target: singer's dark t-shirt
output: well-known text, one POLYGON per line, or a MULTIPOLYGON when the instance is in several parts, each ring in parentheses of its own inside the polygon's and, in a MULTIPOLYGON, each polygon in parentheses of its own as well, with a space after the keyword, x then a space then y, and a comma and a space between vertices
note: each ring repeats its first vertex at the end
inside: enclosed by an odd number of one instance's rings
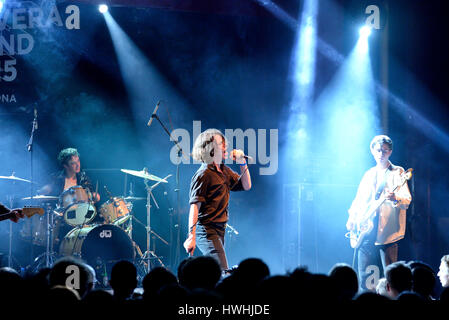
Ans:
POLYGON ((202 225, 221 224, 225 224, 228 220, 228 208, 230 191, 243 191, 244 189, 238 174, 222 163, 220 166, 222 173, 217 170, 214 164, 207 164, 203 163, 192 178, 190 189, 190 204, 201 202, 201 206, 198 215, 198 220, 202 225))

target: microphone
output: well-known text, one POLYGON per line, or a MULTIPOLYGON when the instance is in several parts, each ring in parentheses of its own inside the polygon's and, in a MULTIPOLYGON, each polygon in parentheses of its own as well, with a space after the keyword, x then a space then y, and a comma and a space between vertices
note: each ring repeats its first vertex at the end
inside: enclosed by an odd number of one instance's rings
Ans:
MULTIPOLYGON (((231 153, 230 158, 234 160, 236 159, 236 152, 237 150, 235 149, 231 151, 231 153)), ((249 161, 253 161, 253 158, 251 156, 245 155, 243 153, 242 157, 249 161)))
POLYGON ((155 107, 155 108, 152 114, 150 119, 149 120, 147 124, 147 126, 151 126, 153 120, 156 115, 158 109, 161 101, 159 100, 155 107))

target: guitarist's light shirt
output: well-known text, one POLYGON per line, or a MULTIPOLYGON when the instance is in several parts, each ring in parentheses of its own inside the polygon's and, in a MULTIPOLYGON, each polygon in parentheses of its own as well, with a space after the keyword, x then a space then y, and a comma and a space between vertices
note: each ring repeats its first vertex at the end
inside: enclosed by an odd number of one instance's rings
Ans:
MULTIPOLYGON (((403 186, 398 188, 395 192, 397 201, 386 200, 379 208, 377 214, 379 214, 379 222, 377 232, 376 245, 381 245, 395 242, 403 238, 405 234, 406 220, 406 211, 411 201, 411 195, 406 181, 403 186)), ((355 198, 349 210, 348 211, 351 219, 356 220, 359 212, 366 208, 369 203, 375 199, 376 191, 376 167, 373 167, 365 173, 361 181, 355 198)), ((385 189, 392 190, 397 186, 402 184, 403 180, 400 175, 405 171, 402 167, 391 165, 386 173, 386 178, 385 189)))

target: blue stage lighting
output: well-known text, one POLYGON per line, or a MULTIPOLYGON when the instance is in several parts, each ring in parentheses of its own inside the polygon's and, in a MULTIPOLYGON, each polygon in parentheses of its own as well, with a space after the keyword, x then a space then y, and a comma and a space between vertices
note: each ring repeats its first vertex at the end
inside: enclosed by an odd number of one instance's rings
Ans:
POLYGON ((100 4, 102 5, 99 5, 98 10, 99 8, 100 13, 104 14, 105 13, 108 11, 108 6, 104 4, 100 4))
POLYGON ((371 33, 371 27, 370 27, 366 25, 362 27, 361 27, 359 31, 360 36, 363 37, 368 37, 371 33))
POLYGON ((4 4, 4 0, 0 0, 0 13, 2 11, 4 4))

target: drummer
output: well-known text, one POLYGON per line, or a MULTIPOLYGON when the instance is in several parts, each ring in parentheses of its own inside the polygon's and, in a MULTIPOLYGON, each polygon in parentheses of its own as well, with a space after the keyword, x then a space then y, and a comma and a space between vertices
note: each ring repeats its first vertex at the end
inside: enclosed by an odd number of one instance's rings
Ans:
POLYGON ((90 180, 85 171, 81 170, 80 155, 76 148, 68 148, 61 150, 58 156, 58 161, 62 169, 61 171, 54 175, 51 183, 44 186, 39 192, 39 194, 47 195, 50 194, 60 194, 71 187, 76 186, 80 186, 90 191, 92 195, 92 200, 96 202, 100 201, 100 195, 96 192, 95 192, 90 180))

